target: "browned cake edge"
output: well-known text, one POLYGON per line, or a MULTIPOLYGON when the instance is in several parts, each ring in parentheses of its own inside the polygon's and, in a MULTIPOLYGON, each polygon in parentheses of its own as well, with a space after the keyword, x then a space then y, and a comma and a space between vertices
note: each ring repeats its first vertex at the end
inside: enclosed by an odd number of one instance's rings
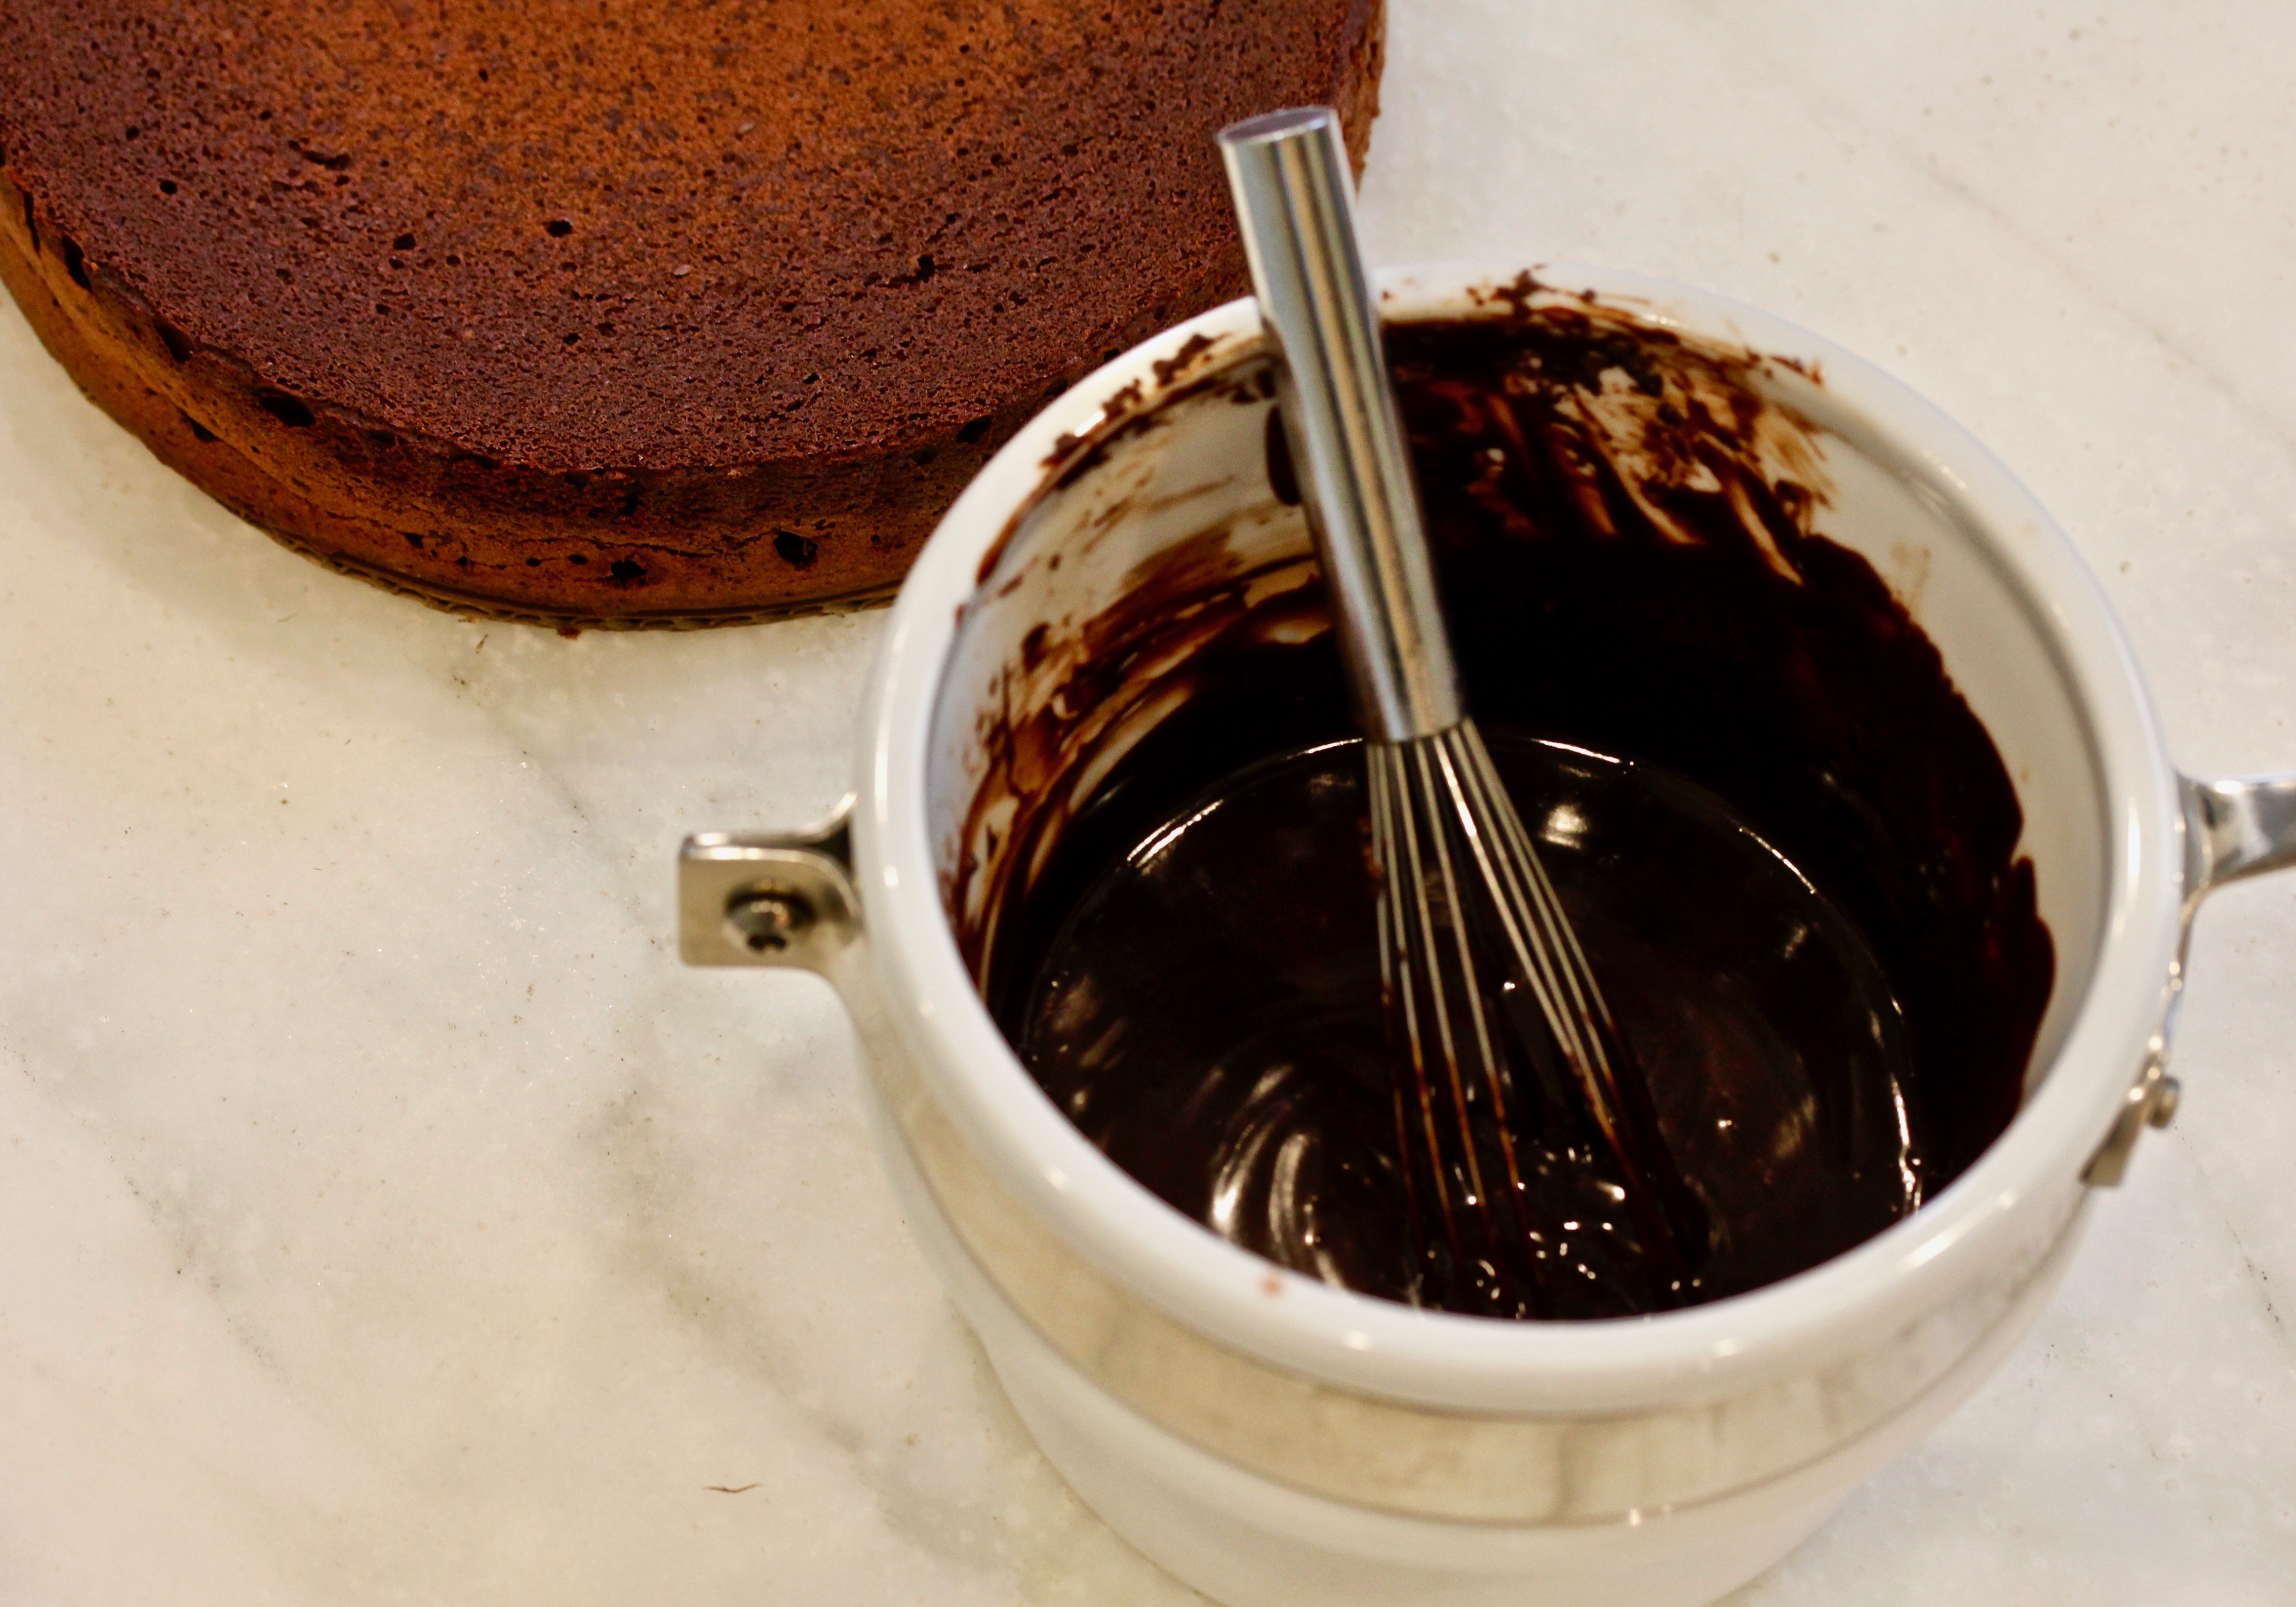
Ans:
MULTIPOLYGON (((882 453, 708 470, 552 471, 497 461, 387 426, 327 402, 274 389, 237 357, 187 340, 64 234, 15 173, 0 169, 0 276, 44 345, 93 401, 166 463, 248 521, 320 565, 460 615, 561 628, 694 628, 855 609, 888 600, 939 516, 994 452, 1051 398, 1100 361, 1096 352, 1048 386, 948 432, 882 453)), ((1368 147, 1383 53, 1384 6, 1372 0, 1332 93, 1358 173, 1368 147)), ((1181 319, 1242 291, 1240 266, 1178 287, 1165 316, 1181 319)), ((1123 333, 1127 345, 1156 332, 1147 324, 1123 333)))
MULTIPOLYGON (((897 464, 761 465, 719 475, 555 475, 488 463, 371 426, 321 402, 277 397, 226 354, 187 345, 42 220, 37 201, 0 173, 0 276, 44 345, 93 401, 160 459, 243 519, 317 563, 459 614, 557 627, 690 628, 856 608, 887 599, 938 515, 1003 439, 947 442, 944 465, 931 447, 912 447, 897 464), (815 497, 758 511, 750 480, 815 497), (376 471, 375 456, 388 450, 418 471, 395 485, 376 471), (537 596, 534 570, 549 563, 565 576, 554 595, 537 596), (292 424, 274 416, 275 406, 311 422, 292 424), (770 544, 780 538, 804 562, 797 563, 770 544), (865 519, 867 535, 834 539, 865 519), (488 583, 506 570, 517 590, 488 583), (636 578, 618 578, 616 564, 636 567, 636 578)), ((996 420, 1008 436, 1037 404, 1029 398, 996 420)))

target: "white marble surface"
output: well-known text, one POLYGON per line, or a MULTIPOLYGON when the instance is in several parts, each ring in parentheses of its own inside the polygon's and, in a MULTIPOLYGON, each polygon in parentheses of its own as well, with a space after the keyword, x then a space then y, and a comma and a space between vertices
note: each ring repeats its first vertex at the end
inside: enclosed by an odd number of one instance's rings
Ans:
MULTIPOLYGON (((681 971, 669 950, 669 854, 687 828, 800 821, 841 791, 849 724, 879 615, 682 637, 558 636, 456 621, 325 574, 238 526, 94 413, 0 308, 0 1599, 12 1603, 1175 1603, 1191 1601, 1084 1513, 1032 1451, 904 1236, 856 1118, 854 1052, 837 1005, 810 978, 681 971)), ((2182 762, 2198 771, 2296 765, 2296 13, 2275 0, 2088 4, 1392 1, 1393 50, 1364 206, 1382 259, 1519 252, 1630 266, 1709 286, 1792 316, 1897 371, 1990 443, 2070 528, 2129 624, 2182 762)), ((2175 1130, 2149 1136, 2042 1326, 1991 1386, 1739 1603, 2237 1603, 2296 1601, 2296 875, 2224 894, 2203 917, 2180 1058, 2187 1097, 2175 1130)))

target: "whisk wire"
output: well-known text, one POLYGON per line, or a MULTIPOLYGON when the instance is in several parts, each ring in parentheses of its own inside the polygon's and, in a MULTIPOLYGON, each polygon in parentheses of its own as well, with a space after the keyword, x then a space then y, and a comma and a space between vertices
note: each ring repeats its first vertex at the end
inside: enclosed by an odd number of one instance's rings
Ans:
POLYGON ((1411 1066, 1417 1133, 1404 1126, 1405 1100, 1398 1091, 1398 1140, 1423 1162, 1405 1167, 1407 1181, 1427 1173, 1457 1271, 1479 1263, 1502 1301, 1543 1304, 1534 1259, 1538 1235, 1524 1214, 1527 1200, 1509 1054, 1494 1013, 1496 975, 1478 912, 1491 898, 1489 851, 1462 822, 1475 792, 1471 754, 1447 733, 1416 742, 1366 744, 1374 854, 1382 877, 1378 907, 1382 971, 1411 1066), (1460 1231, 1471 1222, 1477 1230, 1471 1242, 1460 1231), (1464 1221, 1456 1213, 1462 1204, 1473 1208, 1464 1221))
MULTIPOLYGON (((1439 830, 1424 834, 1439 877, 1439 910, 1423 873, 1407 884, 1415 890, 1413 913, 1428 963, 1423 973, 1431 984, 1436 1019, 1441 1031, 1445 1069, 1469 1187, 1488 1225, 1492 1201, 1484 1179, 1465 1082, 1472 1074, 1463 1070, 1457 1025, 1462 1015, 1475 1067, 1488 1078, 1494 1064, 1493 1046, 1463 914, 1466 908, 1447 832, 1439 830)), ((1406 793, 1414 807, 1407 820, 1429 820, 1428 804, 1439 794, 1437 767, 1440 757, 1421 742, 1397 748, 1406 775, 1406 793)), ((1414 830, 1405 836, 1418 870, 1420 832, 1414 830)), ((1503 1112, 1494 1110, 1494 1123, 1503 1121, 1503 1112)))
MULTIPOLYGON (((1488 1018, 1469 898, 1450 872, 1449 832, 1440 829, 1446 799, 1455 802, 1462 796, 1462 775, 1447 733, 1432 741, 1412 745, 1423 783, 1422 819, 1437 825, 1431 834, 1445 859, 1446 905, 1451 913, 1449 931, 1455 953, 1456 985, 1474 1023, 1478 1066, 1490 1104, 1491 1126, 1498 1141, 1512 1202, 1519 1209, 1524 1188, 1502 1074, 1503 1058, 1488 1018)), ((1473 1145, 1464 1099, 1460 1110, 1463 1143, 1473 1145)))
MULTIPOLYGON (((1416 983, 1423 972, 1414 962, 1410 946, 1416 931, 1407 922, 1404 899, 1396 896, 1390 884, 1399 875, 1417 880, 1415 845, 1406 851, 1398 817, 1409 821, 1408 803, 1398 799, 1395 754, 1376 744, 1367 745, 1374 860, 1382 881, 1376 906, 1382 988, 1400 1021, 1412 1069, 1419 1128, 1425 1153, 1436 1159, 1430 1177, 1447 1242, 1456 1246, 1460 1239, 1445 1167, 1440 1164, 1441 1144, 1416 983)), ((1407 1158, 1416 1147, 1407 1124, 1403 1093, 1399 1086, 1396 1094, 1399 1153, 1407 1158)), ((1412 1181, 1418 1168, 1405 1165, 1406 1187, 1415 1195, 1412 1181)))
MULTIPOLYGON (((1397 955, 1402 985, 1399 996, 1414 1062, 1423 1070, 1427 1061, 1427 1027, 1433 1029, 1437 1076, 1422 1080, 1422 1097, 1429 1103, 1428 1138, 1439 1186, 1444 1186, 1443 1143, 1431 1103, 1438 1086, 1448 1095, 1448 1112, 1459 1126, 1468 1202, 1487 1212, 1488 1201, 1468 1122, 1460 1063, 1462 1035, 1453 996, 1462 980, 1455 956, 1446 954, 1444 935, 1456 922, 1440 919, 1430 888, 1440 888, 1441 915, 1448 916, 1459 907, 1457 883, 1442 834, 1422 832, 1429 815, 1420 795, 1427 778, 1414 745, 1372 745, 1380 772, 1373 791, 1387 795, 1392 857, 1385 862, 1384 880, 1390 889, 1401 939, 1397 955), (1430 857, 1438 881, 1430 882, 1430 857)), ((1489 1038, 1478 1001, 1469 988, 1466 1029, 1479 1055, 1487 1056, 1489 1038)))
POLYGON ((1479 865, 1494 891, 1493 906, 1513 965, 1532 985, 1534 996, 1582 1088, 1606 1142, 1617 1148, 1618 1081, 1606 1041, 1615 1030, 1595 975, 1518 813, 1510 805, 1475 726, 1466 722, 1439 738, 1457 748, 1464 785, 1457 800, 1463 828, 1479 856, 1479 865))

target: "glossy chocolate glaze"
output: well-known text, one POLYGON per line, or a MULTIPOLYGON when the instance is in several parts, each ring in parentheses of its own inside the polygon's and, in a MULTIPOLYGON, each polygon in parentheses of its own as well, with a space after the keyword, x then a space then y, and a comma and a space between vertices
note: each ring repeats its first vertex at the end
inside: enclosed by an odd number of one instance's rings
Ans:
MULTIPOLYGON (((1728 1294, 1791 1275, 1869 1237, 1964 1169, 2013 1115, 2054 967, 2005 767, 1925 636, 1864 558, 1814 532, 1826 491, 1818 432, 1752 385, 1760 359, 1691 347, 1604 308, 1518 298, 1505 318, 1395 329, 1389 342, 1469 696, 1640 1062, 1664 1144, 1706 1218, 1686 1290, 1661 1285, 1567 1100, 1532 1101, 1531 1280, 1483 1279, 1447 1262, 1406 1201, 1371 926, 1372 891, 1343 682, 1314 586, 1167 565, 1164 590, 1086 627, 1103 651, 1076 655, 1115 699, 1127 665, 1160 653, 1178 592, 1226 602, 1191 615, 1183 701, 1129 748, 1084 805, 1015 820, 1033 874, 1000 882, 994 922, 959 925, 993 1011, 1037 1078, 1095 1143, 1174 1207, 1283 1265, 1376 1294, 1490 1315, 1603 1317, 1728 1294)), ((1049 774, 1064 733, 1037 731, 1049 774)))

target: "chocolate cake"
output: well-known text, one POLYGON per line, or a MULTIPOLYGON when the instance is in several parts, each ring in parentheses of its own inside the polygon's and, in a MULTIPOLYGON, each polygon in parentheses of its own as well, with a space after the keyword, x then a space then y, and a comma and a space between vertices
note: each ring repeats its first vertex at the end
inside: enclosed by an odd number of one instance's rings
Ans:
POLYGON ((563 625, 693 626, 850 604, 885 595, 956 490, 1042 402, 1111 354, 1245 287, 1210 135, 1224 121, 1288 103, 1337 104, 1360 164, 1374 110, 1383 31, 1380 0, 603 0, 596 4, 341 0, 321 9, 196 0, 161 9, 116 0, 13 0, 0 11, 0 275, 48 348, 100 405, 166 461, 250 521, 324 563, 460 611, 563 625))

